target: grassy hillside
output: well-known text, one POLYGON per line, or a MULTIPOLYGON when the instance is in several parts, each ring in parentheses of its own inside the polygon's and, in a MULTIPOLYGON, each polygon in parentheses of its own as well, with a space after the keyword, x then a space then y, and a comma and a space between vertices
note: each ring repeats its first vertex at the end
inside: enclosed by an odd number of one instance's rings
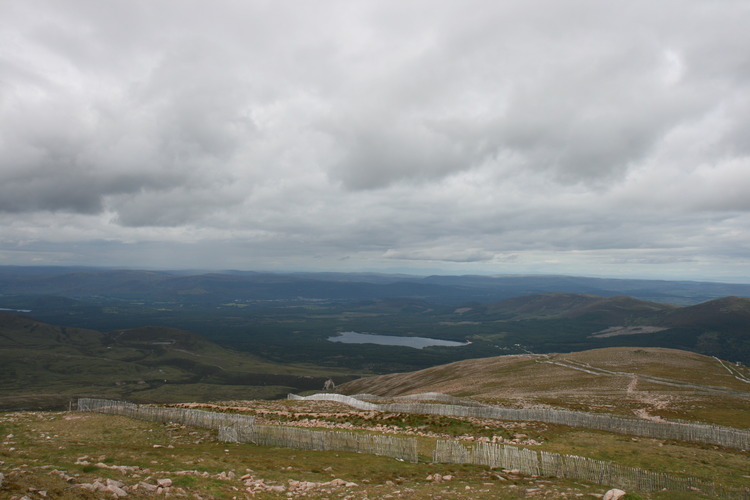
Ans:
MULTIPOLYGON (((750 383, 739 380, 717 359, 685 351, 657 348, 609 348, 564 354, 538 355, 514 355, 462 361, 418 371, 358 379, 338 388, 344 394, 368 393, 385 396, 393 396, 426 392, 439 392, 511 406, 544 406, 613 413, 650 418, 678 418, 750 429, 750 383)), ((746 377, 750 377, 750 370, 743 367, 733 367, 746 377)))
POLYGON ((253 355, 224 348, 192 333, 171 328, 148 327, 102 333, 98 331, 49 325, 24 316, 0 313, 0 407, 35 405, 66 402, 70 395, 94 395, 125 398, 140 401, 171 401, 283 397, 288 391, 318 389, 329 375, 340 381, 352 378, 352 374, 337 369, 325 370, 312 366, 271 363, 253 355))
MULTIPOLYGON (((426 500, 439 499, 465 499, 580 498, 592 500, 602 495, 609 488, 573 480, 525 477, 508 471, 492 470, 480 466, 400 462, 395 459, 355 453, 311 451, 218 442, 215 431, 94 414, 25 412, 21 413, 0 413, 0 472, 5 476, 0 482, 0 498, 51 498, 63 500, 114 498, 114 494, 84 489, 95 482, 117 484, 128 490, 127 498, 138 499, 168 497, 214 499, 252 498, 270 499, 299 498, 324 499, 404 498, 426 500), (169 480, 170 486, 156 495, 155 490, 159 480, 169 480)), ((688 494, 677 498, 698 499, 698 494, 688 494)), ((676 498, 657 494, 656 499, 676 498)), ((700 458, 718 458, 710 453, 700 458)))
MULTIPOLYGON (((138 421, 116 416, 70 412, 0 412, 0 497, 102 498, 103 493, 84 489, 95 482, 119 484, 129 492, 128 498, 151 498, 158 481, 170 479, 169 495, 196 498, 413 498, 417 499, 510 498, 600 498, 609 488, 577 480, 528 476, 513 471, 476 466, 432 463, 430 452, 436 439, 455 439, 468 444, 483 439, 554 453, 582 456, 681 477, 691 477, 736 489, 748 487, 748 452, 663 439, 643 438, 544 423, 355 410, 342 404, 325 401, 250 401, 240 396, 210 404, 187 403, 179 406, 254 415, 258 424, 418 437, 420 464, 364 454, 310 451, 219 442, 215 432, 173 424, 138 421)), ((613 348, 558 355, 518 355, 463 361, 414 372, 359 379, 339 387, 342 391, 394 395, 435 391, 507 405, 563 407, 651 418, 676 417, 750 428, 750 385, 740 379, 750 376, 749 370, 693 353, 674 350, 613 348)), ((14 330, 26 349, 73 349, 69 346, 87 347, 111 360, 106 351, 122 356, 138 352, 155 363, 164 357, 183 355, 218 363, 224 350, 188 333, 162 328, 116 331, 108 334, 55 327, 14 315, 15 328, 2 331, 6 342, 14 330)), ((659 500, 707 498, 697 492, 681 493, 656 491, 640 498, 659 500)), ((182 401, 193 401, 188 392, 182 401)))
MULTIPOLYGON (((163 424, 107 415, 72 412, 30 412, 0 413, 0 473, 5 474, 0 489, 0 498, 25 495, 52 498, 101 498, 110 494, 85 490, 87 484, 114 482, 129 491, 129 498, 151 498, 158 481, 170 479, 169 496, 200 498, 410 498, 424 499, 505 498, 599 498, 610 486, 598 486, 579 480, 526 476, 517 471, 476 466, 433 463, 430 451, 438 438, 470 443, 484 438, 538 451, 577 455, 682 477, 690 477, 735 489, 748 487, 747 452, 682 442, 625 436, 536 422, 518 422, 353 410, 345 405, 324 401, 232 401, 208 405, 189 404, 185 406, 255 415, 257 424, 335 430, 346 433, 372 433, 418 437, 419 464, 365 454, 310 451, 216 441, 216 432, 172 423, 163 424)), ((681 493, 656 491, 642 497, 657 500, 706 498, 698 492, 681 493)))

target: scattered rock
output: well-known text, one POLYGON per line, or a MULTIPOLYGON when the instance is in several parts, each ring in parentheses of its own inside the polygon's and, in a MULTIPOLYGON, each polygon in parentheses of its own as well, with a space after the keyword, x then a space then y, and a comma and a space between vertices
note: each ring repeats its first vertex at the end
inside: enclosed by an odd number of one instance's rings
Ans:
POLYGON ((115 496, 120 497, 124 497, 128 495, 123 489, 113 484, 109 485, 108 485, 104 491, 108 491, 114 494, 115 496))
POLYGON ((158 479, 157 482, 158 486, 163 487, 163 488, 170 487, 172 484, 172 480, 168 478, 164 478, 162 479, 158 479))
POLYGON ((71 483, 75 481, 75 478, 69 475, 64 471, 63 471, 55 469, 49 472, 52 474, 57 475, 67 482, 71 483))
POLYGON ((626 492, 622 490, 618 489, 611 489, 604 494, 603 500, 618 500, 627 494, 626 493, 626 492))
POLYGON ((142 481, 137 484, 139 489, 142 489, 148 492, 154 492, 157 490, 157 486, 142 481))
POLYGON ((119 488, 121 488, 125 485, 122 482, 111 479, 107 479, 106 481, 106 485, 109 486, 113 486, 119 488))

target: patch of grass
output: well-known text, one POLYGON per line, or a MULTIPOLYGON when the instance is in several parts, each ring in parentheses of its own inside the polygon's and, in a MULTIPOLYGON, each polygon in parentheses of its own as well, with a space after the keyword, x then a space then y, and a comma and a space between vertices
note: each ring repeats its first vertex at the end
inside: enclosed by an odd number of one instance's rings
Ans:
POLYGON ((746 452, 723 449, 712 446, 633 437, 594 431, 572 429, 550 437, 542 446, 545 450, 563 454, 579 455, 644 469, 669 473, 674 475, 696 477, 706 481, 739 487, 750 487, 750 480, 743 477, 750 463, 746 452))
POLYGON ((191 488, 195 487, 199 485, 199 480, 194 477, 190 476, 181 476, 173 479, 173 485, 178 487, 191 488))

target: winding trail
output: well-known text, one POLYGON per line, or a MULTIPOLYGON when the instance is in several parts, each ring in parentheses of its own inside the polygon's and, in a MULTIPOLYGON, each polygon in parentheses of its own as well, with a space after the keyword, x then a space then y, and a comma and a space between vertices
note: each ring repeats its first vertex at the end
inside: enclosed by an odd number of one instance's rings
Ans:
MULTIPOLYGON (((630 372, 613 371, 601 368, 595 367, 586 363, 582 363, 570 360, 548 360, 536 362, 553 364, 562 367, 595 375, 608 376, 637 377, 641 380, 650 383, 669 386, 696 390, 705 392, 732 395, 732 396, 746 399, 750 399, 750 392, 718 386, 703 385, 679 381, 667 378, 653 376, 649 375, 637 374, 630 372)), ((749 383, 750 380, 743 380, 749 383)))
POLYGON ((721 365, 723 367, 736 379, 742 382, 750 384, 750 380, 741 373, 735 368, 730 365, 726 365, 722 360, 714 356, 714 357, 721 365))

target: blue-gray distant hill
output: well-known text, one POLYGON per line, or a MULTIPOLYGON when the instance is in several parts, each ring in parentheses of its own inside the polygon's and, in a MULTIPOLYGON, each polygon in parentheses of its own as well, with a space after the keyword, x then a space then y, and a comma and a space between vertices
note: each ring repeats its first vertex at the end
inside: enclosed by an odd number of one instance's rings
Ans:
POLYGON ((370 273, 267 273, 240 271, 201 273, 174 271, 117 270, 84 268, 0 266, 0 295, 57 295, 72 298, 110 297, 127 299, 176 300, 191 303, 236 300, 293 300, 297 299, 360 300, 397 297, 414 298, 448 304, 457 304, 474 301, 487 303, 513 297, 556 292, 610 296, 625 295, 645 300, 680 305, 689 305, 727 296, 750 296, 750 285, 701 282, 594 278, 565 276, 431 276, 427 277, 370 273))

